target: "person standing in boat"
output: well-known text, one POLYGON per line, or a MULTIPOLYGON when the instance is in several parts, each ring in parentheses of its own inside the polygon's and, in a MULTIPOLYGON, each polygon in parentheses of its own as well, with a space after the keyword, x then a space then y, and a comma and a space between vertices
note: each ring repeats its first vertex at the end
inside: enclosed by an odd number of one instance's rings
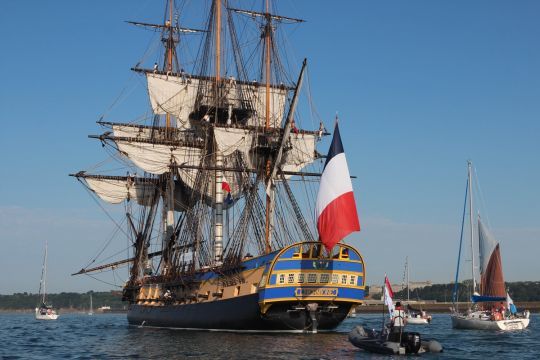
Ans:
POLYGON ((405 313, 402 307, 401 302, 397 301, 396 304, 392 314, 391 323, 391 331, 395 333, 396 332, 401 332, 403 327, 405 326, 405 313))

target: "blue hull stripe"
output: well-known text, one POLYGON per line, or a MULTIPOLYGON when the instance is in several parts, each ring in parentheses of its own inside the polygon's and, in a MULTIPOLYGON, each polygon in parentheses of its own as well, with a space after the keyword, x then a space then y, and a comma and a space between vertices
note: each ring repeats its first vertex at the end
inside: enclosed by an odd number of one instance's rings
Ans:
POLYGON ((364 290, 362 289, 349 288, 333 287, 319 287, 315 286, 313 287, 305 286, 301 287, 295 286, 289 287, 264 289, 259 291, 259 301, 265 301, 270 300, 274 298, 293 298, 297 297, 298 289, 302 289, 303 292, 306 289, 315 289, 319 290, 326 289, 337 289, 337 296, 333 295, 335 294, 328 293, 328 298, 334 300, 339 300, 339 298, 356 299, 360 300, 364 299, 364 290))

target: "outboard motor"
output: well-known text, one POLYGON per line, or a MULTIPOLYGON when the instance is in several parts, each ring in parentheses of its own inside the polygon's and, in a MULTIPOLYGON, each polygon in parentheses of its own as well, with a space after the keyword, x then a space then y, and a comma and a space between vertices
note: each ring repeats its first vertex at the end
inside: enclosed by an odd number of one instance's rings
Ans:
POLYGON ((401 345, 406 348, 406 353, 410 353, 415 354, 420 350, 421 344, 421 338, 419 333, 415 332, 405 332, 402 334, 402 338, 401 345))

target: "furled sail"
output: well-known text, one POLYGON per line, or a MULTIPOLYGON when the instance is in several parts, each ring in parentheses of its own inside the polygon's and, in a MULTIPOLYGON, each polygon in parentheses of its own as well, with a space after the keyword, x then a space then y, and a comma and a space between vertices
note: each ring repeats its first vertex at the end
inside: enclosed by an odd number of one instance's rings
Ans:
POLYGON ((148 127, 137 126, 126 124, 112 124, 111 127, 113 129, 113 133, 115 137, 123 137, 141 139, 151 139, 152 135, 152 128, 148 127))
POLYGON ((283 159, 282 170, 294 172, 299 171, 304 167, 312 163, 317 159, 316 146, 317 136, 313 134, 293 134, 290 135, 290 148, 285 151, 283 159))
MULTIPOLYGON (((213 171, 204 171, 204 166, 202 160, 205 156, 204 151, 200 147, 184 146, 177 145, 190 143, 182 133, 177 133, 176 140, 167 140, 165 143, 151 140, 151 132, 162 128, 147 128, 118 124, 113 124, 114 137, 108 136, 106 138, 114 141, 120 153, 128 158, 132 163, 146 172, 159 175, 176 169, 180 178, 181 188, 185 198, 191 198, 190 203, 200 199, 210 206, 214 206, 215 180, 213 171), (181 135, 184 140, 180 139, 181 135)), ((241 197, 246 185, 246 174, 236 171, 224 171, 222 182, 227 183, 227 202, 225 208, 232 204, 241 197)), ((223 160, 223 167, 228 168, 240 168, 239 160, 243 163, 244 159, 239 157, 239 152, 232 150, 227 150, 223 160)), ((246 153, 250 146, 246 146, 246 153)), ((179 186, 175 185, 175 191, 179 186)))
POLYGON ((177 127, 182 128, 189 128, 189 114, 193 109, 199 85, 199 79, 187 79, 183 77, 146 72, 148 91, 153 112, 156 114, 164 114, 168 113, 174 115, 177 121, 177 127))
MULTIPOLYGON (((155 114, 171 114, 175 116, 178 128, 190 128, 189 117, 193 110, 198 92, 207 93, 212 93, 215 85, 215 80, 211 78, 187 76, 168 75, 146 71, 148 90, 152 108, 155 114)), ((225 101, 234 108, 244 108, 247 101, 251 103, 251 107, 256 113, 247 121, 247 125, 256 126, 263 126, 265 121, 264 116, 266 109, 266 89, 264 84, 239 82, 229 77, 222 82, 225 101)), ((270 100, 272 105, 270 109, 271 127, 280 127, 284 112, 289 89, 285 86, 270 86, 270 100)), ((214 106, 212 99, 203 97, 202 105, 214 106)))
POLYGON ((214 127, 214 134, 218 151, 222 152, 223 156, 228 156, 237 151, 241 152, 246 157, 244 158, 249 159, 249 153, 252 148, 254 139, 254 132, 251 130, 239 128, 214 127))
POLYGON ((106 202, 113 204, 117 204, 127 199, 132 199, 136 200, 138 204, 147 206, 151 204, 152 200, 155 196, 156 184, 149 182, 142 182, 127 178, 125 179, 98 178, 85 177, 84 179, 89 188, 100 197, 99 198, 106 202))
MULTIPOLYGON (((284 171, 297 172, 317 159, 316 147, 317 135, 305 133, 291 133, 289 137, 288 145, 281 160, 281 169, 284 171)), ((214 130, 215 139, 218 149, 227 157, 236 151, 240 152, 248 165, 252 168, 257 167, 252 150, 255 144, 255 135, 252 130, 237 128, 228 128, 216 127, 214 130)), ((291 175, 286 176, 288 179, 291 175)))
POLYGON ((478 221, 479 245, 481 282, 480 286, 481 294, 487 296, 504 297, 506 292, 502 268, 502 263, 499 244, 483 224, 479 218, 478 221))
POLYGON ((102 124, 110 126, 113 131, 114 136, 120 138, 126 138, 130 140, 137 141, 155 142, 158 141, 177 142, 179 144, 185 143, 194 144, 198 144, 202 147, 203 142, 202 138, 196 136, 194 132, 190 130, 181 130, 177 128, 158 126, 149 126, 132 124, 110 123, 100 123, 102 124))
POLYGON ((125 139, 113 138, 119 151, 126 156, 137 166, 147 172, 154 174, 161 174, 170 171, 170 166, 174 164, 179 165, 198 165, 199 161, 202 156, 202 151, 200 148, 184 146, 179 146, 132 141, 125 139))
MULTIPOLYGON (((158 198, 159 190, 158 179, 135 177, 92 175, 76 175, 79 179, 83 179, 87 186, 92 191, 103 201, 113 204, 117 204, 127 200, 135 200, 139 205, 146 206, 152 206, 158 198)), ((175 181, 174 196, 174 211, 184 211, 190 208, 197 200, 189 189, 181 181, 175 181)))

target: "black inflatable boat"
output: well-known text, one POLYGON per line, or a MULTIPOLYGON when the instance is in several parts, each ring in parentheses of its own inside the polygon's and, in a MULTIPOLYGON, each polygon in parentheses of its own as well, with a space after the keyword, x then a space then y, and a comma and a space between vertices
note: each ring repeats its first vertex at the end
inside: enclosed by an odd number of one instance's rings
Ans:
POLYGON ((443 349, 440 343, 435 340, 422 340, 420 334, 416 332, 390 332, 385 329, 385 331, 367 330, 360 326, 356 326, 349 334, 349 341, 354 345, 366 351, 382 354, 396 354, 400 355, 411 354, 418 354, 426 352, 442 352, 443 349))

